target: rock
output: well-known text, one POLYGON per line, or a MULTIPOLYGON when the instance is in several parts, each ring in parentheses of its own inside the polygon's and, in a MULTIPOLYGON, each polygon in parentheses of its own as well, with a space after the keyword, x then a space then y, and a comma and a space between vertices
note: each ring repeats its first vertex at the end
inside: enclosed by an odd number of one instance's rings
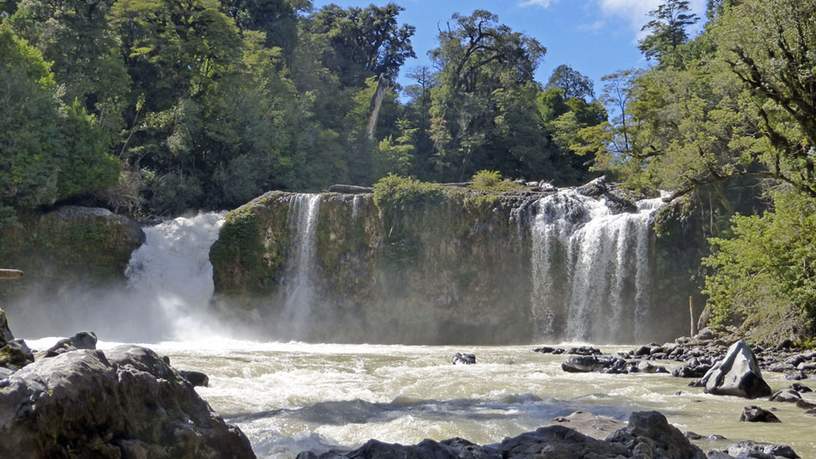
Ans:
POLYGON ((800 371, 793 371, 795 372, 786 373, 785 375, 785 379, 795 381, 804 380, 808 378, 806 374, 804 372, 800 371))
POLYGON ((700 382, 705 388, 705 392, 716 395, 731 395, 749 398, 765 397, 771 395, 771 389, 762 377, 761 372, 754 355, 750 348, 744 341, 740 340, 730 346, 724 359, 717 362, 706 374, 700 382))
POLYGON ((581 346, 579 347, 573 347, 568 349, 565 353, 572 355, 580 355, 584 356, 591 355, 601 355, 602 353, 600 349, 595 347, 587 346, 581 346))
POLYGON ((620 443, 625 445, 627 450, 633 452, 635 457, 644 457, 670 459, 706 459, 705 453, 696 446, 691 443, 680 430, 668 423, 667 419, 661 413, 653 412, 636 412, 631 414, 626 428, 620 430, 610 436, 607 440, 613 443, 620 443))
POLYGON ((715 338, 715 334, 710 328, 707 327, 702 329, 693 337, 698 341, 709 341, 715 338))
POLYGON ((808 410, 816 409, 816 403, 813 403, 803 399, 800 399, 795 402, 797 406, 798 407, 803 409, 808 410))
POLYGON ((799 383, 794 383, 790 385, 791 389, 801 394, 802 393, 807 393, 812 392, 812 389, 809 387, 799 383))
POLYGON ((775 423, 780 423, 781 421, 771 412, 760 407, 751 405, 753 406, 744 407, 743 411, 740 417, 740 422, 752 422, 775 423))
POLYGON ((665 367, 661 366, 654 365, 646 361, 641 361, 637 366, 638 373, 639 372, 650 374, 663 373, 669 374, 669 371, 665 367))
POLYGON ((616 419, 604 416, 598 416, 588 412, 580 411, 576 411, 567 416, 562 416, 554 418, 551 425, 560 425, 570 428, 590 437, 597 439, 604 439, 610 434, 624 427, 624 423, 616 419))
POLYGON ((33 362, 34 362, 34 355, 23 340, 19 339, 14 339, 4 344, 0 349, 0 366, 12 370, 17 370, 33 362))
POLYGON ((552 426, 538 429, 534 432, 525 433, 513 438, 505 439, 498 447, 502 459, 523 459, 536 457, 547 458, 585 458, 610 459, 628 456, 627 448, 623 445, 595 439, 563 426, 552 426))
POLYGON ((545 354, 563 354, 566 350, 562 348, 558 348, 547 346, 543 346, 536 348, 532 351, 545 354))
POLYGON ((46 358, 55 356, 67 352, 80 349, 96 349, 97 338, 94 332, 79 332, 72 337, 60 340, 54 345, 43 353, 46 358))
POLYGON ((597 198, 603 198, 606 202, 607 207, 614 212, 618 213, 625 212, 637 212, 637 206, 629 199, 620 192, 608 184, 605 176, 602 176, 576 188, 576 192, 585 196, 597 198))
POLYGON ((187 370, 179 370, 180 375, 191 384, 195 387, 209 387, 209 378, 205 373, 197 371, 187 370))
POLYGON ((591 372, 598 372, 613 365, 615 361, 619 360, 622 361, 622 359, 610 358, 605 358, 594 356, 577 355, 568 358, 568 359, 560 365, 563 371, 574 373, 591 372))
POLYGON ((373 192, 373 188, 351 185, 336 184, 328 187, 328 191, 330 192, 346 194, 365 194, 373 192))
POLYGON ((642 346, 640 347, 634 351, 634 355, 637 356, 646 356, 650 355, 651 348, 648 346, 642 346))
POLYGON ((32 352, 23 340, 15 339, 9 327, 7 317, 4 310, 0 308, 0 368, 4 368, 13 371, 17 370, 34 361, 34 357, 32 352))
POLYGON ((553 185, 550 182, 542 181, 538 183, 538 189, 539 191, 549 193, 558 191, 558 188, 553 185))
POLYGON ((790 446, 784 445, 777 445, 747 441, 743 441, 728 447, 727 454, 733 458, 742 459, 800 459, 800 457, 790 446))
POLYGON ((450 458, 477 459, 501 459, 501 455, 489 448, 482 447, 462 439, 456 438, 440 442, 425 440, 416 445, 408 446, 397 444, 390 444, 371 439, 361 447, 351 452, 339 451, 331 451, 320 454, 309 452, 303 452, 297 455, 297 459, 339 459, 344 458, 367 459, 409 458, 446 459, 450 458))
POLYGON ((802 399, 798 392, 790 389, 786 389, 775 392, 770 398, 770 401, 792 403, 796 403, 802 399))
POLYGON ((673 370, 672 375, 676 377, 691 378, 701 378, 711 369, 712 365, 703 362, 697 358, 692 358, 689 362, 684 365, 673 370))
POLYGON ((463 364, 464 365, 471 365, 476 364, 476 358, 475 354, 467 353, 457 353, 453 356, 452 363, 455 365, 463 364))
POLYGON ((104 353, 97 350, 81 349, 38 360, 11 375, 0 389, 0 456, 24 459, 44 457, 83 457, 108 458, 133 457, 152 458, 211 457, 239 459, 255 457, 248 440, 238 428, 225 423, 178 373, 151 350, 135 346, 121 346, 104 353))

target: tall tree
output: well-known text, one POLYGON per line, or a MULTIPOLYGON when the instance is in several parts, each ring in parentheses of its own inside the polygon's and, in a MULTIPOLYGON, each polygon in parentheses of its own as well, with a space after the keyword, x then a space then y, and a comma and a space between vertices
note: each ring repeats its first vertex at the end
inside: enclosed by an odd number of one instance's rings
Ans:
POLYGON ((662 64, 672 65, 677 63, 677 48, 688 41, 688 27, 697 23, 700 18, 694 13, 690 12, 689 0, 664 0, 656 9, 649 12, 651 19, 641 30, 649 34, 639 42, 639 47, 648 60, 656 60, 662 64))
POLYGON ((578 98, 586 100, 594 98, 594 84, 590 78, 582 74, 568 65, 562 64, 555 69, 548 80, 547 87, 553 87, 562 89, 566 98, 578 98))

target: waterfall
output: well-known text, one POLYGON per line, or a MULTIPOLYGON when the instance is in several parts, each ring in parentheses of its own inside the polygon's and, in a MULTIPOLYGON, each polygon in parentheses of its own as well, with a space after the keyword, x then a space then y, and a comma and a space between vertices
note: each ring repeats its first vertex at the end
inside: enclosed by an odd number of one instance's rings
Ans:
POLYGON ((145 243, 132 254, 126 273, 128 280, 128 296, 142 302, 142 306, 154 316, 155 326, 161 329, 160 336, 174 338, 198 333, 203 320, 199 320, 208 306, 214 291, 213 269, 209 259, 209 250, 217 238, 224 219, 224 213, 199 213, 193 217, 179 217, 144 229, 146 237, 145 243))
POLYGON ((316 268, 316 234, 320 200, 321 196, 317 194, 297 194, 292 196, 288 216, 291 233, 294 237, 286 269, 285 299, 283 305, 283 322, 286 327, 286 333, 296 337, 301 335, 311 314, 314 299, 316 268))
POLYGON ((645 333, 642 327, 650 321, 651 299, 650 223, 654 212, 660 205, 660 198, 639 201, 637 212, 614 214, 604 201, 582 195, 573 190, 562 190, 538 200, 536 216, 531 225, 532 255, 532 283, 531 313, 538 338, 563 338, 571 340, 606 342, 634 341, 643 337, 645 333))

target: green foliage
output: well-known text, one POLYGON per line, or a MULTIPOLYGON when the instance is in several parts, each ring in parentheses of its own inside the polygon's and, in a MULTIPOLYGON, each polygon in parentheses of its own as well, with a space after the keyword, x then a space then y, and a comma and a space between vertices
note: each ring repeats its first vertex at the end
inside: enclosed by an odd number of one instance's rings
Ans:
POLYGON ((656 60, 662 64, 676 65, 679 63, 678 48, 688 40, 687 28, 700 20, 696 14, 690 13, 689 0, 665 0, 657 8, 649 13, 652 20, 642 27, 642 31, 650 33, 640 41, 639 47, 647 59, 656 60))
POLYGON ((509 180, 504 180, 500 172, 488 170, 482 170, 475 173, 471 180, 472 182, 471 188, 475 190, 487 192, 498 193, 516 190, 523 188, 523 186, 509 180))
POLYGON ((413 178, 394 175, 388 175, 378 180, 374 185, 374 202, 380 209, 398 212, 412 206, 431 204, 437 203, 445 197, 445 190, 443 186, 433 183, 422 182, 413 178))
POLYGON ((5 221, 13 215, 12 208, 29 209, 52 204, 56 201, 90 193, 116 182, 119 168, 118 161, 108 154, 106 137, 99 129, 91 116, 77 102, 66 107, 57 97, 57 85, 49 64, 44 59, 41 52, 16 35, 5 25, 0 25, 0 84, 4 89, 0 94, 0 103, 4 109, 0 111, 0 213, 5 221))
POLYGON ((706 279, 706 292, 709 296, 715 324, 743 323, 758 327, 764 326, 763 320, 771 316, 777 324, 782 317, 799 334, 813 334, 816 323, 816 263, 813 255, 816 251, 816 200, 794 192, 781 192, 774 195, 774 210, 761 216, 738 216, 734 218, 733 238, 711 239, 715 251, 704 263, 715 272, 706 279))

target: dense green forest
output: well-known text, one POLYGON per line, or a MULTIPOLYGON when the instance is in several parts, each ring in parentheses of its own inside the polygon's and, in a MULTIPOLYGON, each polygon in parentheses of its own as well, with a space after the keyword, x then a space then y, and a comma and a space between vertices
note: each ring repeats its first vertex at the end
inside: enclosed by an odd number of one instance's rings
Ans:
POLYGON ((673 199, 700 206, 705 192, 711 216, 707 236, 715 236, 706 289, 718 323, 724 324, 767 312, 763 304, 782 305, 773 312, 796 322, 816 315, 816 253, 813 216, 816 209, 816 0, 709 0, 705 19, 692 14, 686 0, 664 0, 644 26, 640 48, 649 64, 643 69, 624 69, 604 77, 597 94, 590 79, 568 66, 559 66, 547 81, 535 81, 536 70, 548 50, 534 38, 510 29, 492 13, 480 10, 448 18, 430 55, 432 66, 409 69, 410 84, 401 86, 397 79, 407 60, 415 56, 411 41, 416 29, 400 21, 401 7, 395 4, 350 9, 332 5, 315 10, 308 0, 0 0, 0 221, 12 222, 15 212, 69 202, 91 202, 133 215, 169 215, 193 208, 232 208, 269 189, 318 190, 332 183, 369 185, 390 174, 430 181, 463 181, 486 169, 494 183, 499 175, 573 185, 604 173, 636 192, 670 191, 673 199), (768 209, 764 214, 731 219, 744 196, 768 209))

